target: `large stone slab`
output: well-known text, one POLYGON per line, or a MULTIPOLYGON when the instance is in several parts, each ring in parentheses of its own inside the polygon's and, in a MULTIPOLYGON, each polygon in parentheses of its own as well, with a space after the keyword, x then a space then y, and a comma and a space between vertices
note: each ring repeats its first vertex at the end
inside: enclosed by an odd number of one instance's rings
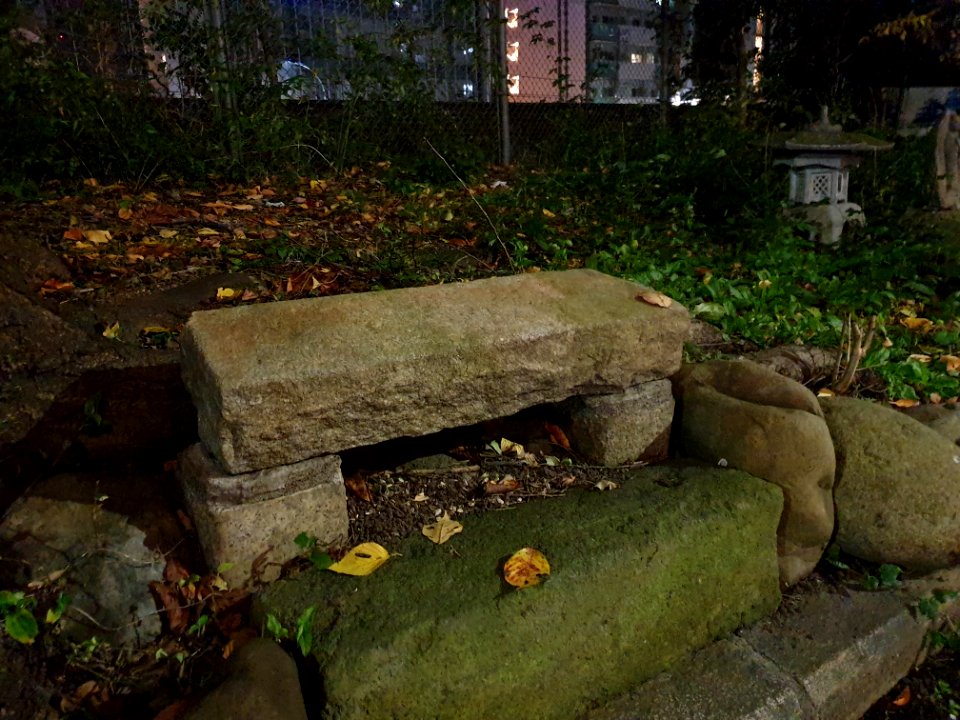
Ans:
POLYGON ((272 613, 289 628, 309 606, 317 607, 313 635, 327 703, 324 717, 376 719, 453 718, 467 720, 508 717, 568 720, 682 659, 690 651, 739 626, 771 613, 779 603, 776 533, 782 505, 781 491, 771 484, 733 470, 655 467, 635 472, 617 491, 580 492, 463 520, 464 531, 440 547, 417 535, 388 550, 399 552, 372 575, 360 578, 313 571, 268 587, 258 599, 255 614, 272 613), (544 585, 518 591, 503 584, 498 569, 507 555, 524 546, 534 546, 548 557, 553 573, 544 585))
POLYGON ((496 278, 468 283, 321 298, 194 313, 182 336, 184 380, 198 407, 200 438, 229 473, 240 473, 403 436, 415 436, 507 415, 536 404, 560 401, 577 394, 609 393, 671 375, 679 366, 689 320, 686 310, 676 303, 665 309, 637 299, 641 286, 587 269, 496 278))
POLYGON ((194 444, 179 456, 178 472, 187 506, 193 518, 206 559, 212 570, 225 563, 231 566, 220 574, 233 586, 239 586, 251 578, 254 564, 259 566, 263 581, 276 579, 281 565, 300 553, 294 538, 303 531, 317 539, 321 547, 340 544, 346 540, 348 529, 345 491, 338 456, 326 456, 240 475, 225 475, 200 444, 194 444))

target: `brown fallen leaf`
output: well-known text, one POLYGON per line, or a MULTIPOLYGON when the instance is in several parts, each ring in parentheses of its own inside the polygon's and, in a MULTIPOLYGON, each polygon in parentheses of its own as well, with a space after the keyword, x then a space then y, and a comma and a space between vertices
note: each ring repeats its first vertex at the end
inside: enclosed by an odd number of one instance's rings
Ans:
POLYGON ((519 488, 521 483, 510 475, 506 475, 498 481, 489 481, 484 484, 484 493, 487 495, 493 495, 509 493, 519 488))
POLYGON ((637 293, 636 299, 651 305, 663 308, 669 307, 673 304, 673 300, 664 294, 652 289, 647 288, 637 293))
POLYGON ((187 608, 183 607, 182 599, 178 590, 166 583, 151 581, 148 587, 156 594, 166 614, 167 622, 170 632, 175 635, 181 635, 187 630, 189 619, 189 613, 187 608))
POLYGON ((423 535, 436 544, 443 544, 456 534, 462 532, 463 528, 462 524, 450 518, 449 513, 444 512, 443 516, 434 523, 428 524, 423 526, 421 531, 423 535))
POLYGON ((80 228, 72 227, 63 233, 63 239, 68 240, 75 242, 79 242, 83 240, 83 232, 80 228))
POLYGON ((544 427, 548 434, 551 442, 567 450, 571 449, 569 440, 562 429, 558 426, 551 423, 545 423, 544 427))
POLYGON ((365 479, 359 476, 351 476, 344 480, 346 488, 362 501, 369 503, 373 503, 373 494, 371 489, 365 479))
POLYGON ((898 696, 890 703, 897 707, 902 707, 907 705, 911 701, 912 695, 910 686, 905 686, 898 696))

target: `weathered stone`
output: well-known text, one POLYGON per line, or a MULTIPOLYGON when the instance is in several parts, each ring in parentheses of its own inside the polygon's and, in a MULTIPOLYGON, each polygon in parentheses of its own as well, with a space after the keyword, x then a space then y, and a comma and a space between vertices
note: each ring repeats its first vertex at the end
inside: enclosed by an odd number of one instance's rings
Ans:
POLYGON ((619 393, 578 397, 571 400, 570 423, 570 439, 581 454, 592 463, 614 466, 641 459, 651 461, 666 458, 674 410, 672 387, 669 380, 659 380, 642 384, 619 393))
POLYGON ((199 704, 186 714, 183 720, 306 720, 307 716, 300 688, 296 664, 276 643, 271 640, 261 638, 252 640, 241 648, 231 659, 225 680, 201 700, 199 704))
POLYGON ((761 655, 773 663, 800 684, 817 712, 812 717, 834 720, 856 720, 900 679, 910 671, 920 652, 927 629, 927 623, 914 617, 902 601, 891 594, 860 592, 805 595, 793 611, 741 631, 741 636, 761 655))
POLYGON ((820 399, 834 441, 837 459, 837 482, 835 492, 837 512, 837 542, 844 551, 867 560, 892 563, 919 570, 946 567, 960 562, 960 453, 957 446, 937 432, 902 414, 878 404, 856 399, 839 397, 820 399))
POLYGON ((292 626, 306 607, 316 605, 314 654, 319 663, 327 699, 326 718, 425 718, 490 719, 518 713, 529 718, 570 718, 652 676, 711 639, 773 611, 779 602, 776 536, 782 501, 779 488, 742 473, 717 469, 654 467, 636 471, 615 492, 580 492, 463 520, 465 531, 439 547, 419 535, 402 542, 395 557, 368 578, 312 572, 269 586, 258 598, 254 616, 270 612, 292 626), (553 573, 543 586, 517 590, 505 585, 499 575, 505 556, 524 546, 536 547, 547 556, 553 573))
POLYGON ((741 638, 733 636, 718 641, 700 650, 689 660, 638 686, 627 695, 587 715, 583 720, 814 720, 818 717, 806 695, 796 681, 754 650, 741 638))
POLYGON ((182 336, 184 378, 198 408, 200 437, 228 472, 235 473, 291 462, 406 435, 416 436, 503 416, 540 403, 560 401, 577 394, 608 393, 671 375, 678 367, 689 320, 686 310, 677 304, 665 309, 636 299, 640 286, 587 269, 487 279, 468 283, 338 296, 194 313, 182 336))
POLYGON ((63 499, 72 495, 71 486, 78 483, 75 475, 59 475, 36 485, 10 508, 0 524, 0 570, 4 586, 21 587, 31 580, 41 580, 56 571, 65 570, 63 592, 73 600, 62 621, 64 636, 78 643, 95 635, 116 644, 146 644, 158 636, 162 627, 148 583, 161 580, 165 562, 161 555, 146 547, 144 531, 130 524, 124 516, 106 509, 97 502, 93 491, 85 502, 63 499))
POLYGON ((201 445, 195 444, 180 455, 178 471, 186 502, 193 518, 207 561, 212 569, 229 562, 233 566, 222 574, 231 585, 239 585, 250 579, 254 560, 262 565, 263 580, 275 579, 282 563, 296 556, 300 551, 293 539, 302 532, 315 537, 321 546, 333 545, 346 539, 348 527, 345 492, 338 456, 326 456, 241 475, 225 475, 201 445))
POLYGON ((942 405, 922 404, 900 411, 906 415, 924 424, 956 444, 960 443, 960 414, 954 405, 949 407, 942 405))
POLYGON ((813 570, 832 535, 834 524, 832 491, 835 473, 835 460, 830 434, 815 396, 801 384, 747 361, 716 361, 684 367, 677 379, 678 394, 681 404, 682 445, 685 453, 713 464, 723 463, 775 483, 784 490, 784 513, 778 533, 781 579, 784 585, 792 585, 813 570))

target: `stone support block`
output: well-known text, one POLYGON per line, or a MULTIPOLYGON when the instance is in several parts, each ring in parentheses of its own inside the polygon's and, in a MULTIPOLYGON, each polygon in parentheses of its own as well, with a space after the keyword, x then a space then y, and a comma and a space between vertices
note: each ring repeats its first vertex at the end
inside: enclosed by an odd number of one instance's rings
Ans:
POLYGON ((212 571, 225 562, 234 566, 222 574, 234 587, 250 579, 254 561, 263 569, 263 580, 276 579, 280 565, 299 554, 294 539, 301 531, 316 537, 321 547, 346 541, 348 528, 345 490, 338 456, 326 456, 246 474, 230 475, 223 472, 200 444, 194 444, 179 457, 179 475, 187 505, 195 524, 205 556, 212 571))
POLYGON ((640 285, 590 270, 526 274, 453 284, 272 303, 195 313, 181 335, 183 377, 198 409, 199 437, 227 472, 241 473, 404 436, 417 436, 509 415, 537 404, 562 401, 575 395, 609 393, 670 376, 678 369, 689 322, 688 312, 676 302, 665 308, 642 301, 640 285))
POLYGON ((570 439, 580 453, 593 463, 614 466, 639 460, 661 460, 667 455, 674 410, 674 402, 670 380, 656 380, 636 386, 619 393, 578 397, 570 401, 570 439))

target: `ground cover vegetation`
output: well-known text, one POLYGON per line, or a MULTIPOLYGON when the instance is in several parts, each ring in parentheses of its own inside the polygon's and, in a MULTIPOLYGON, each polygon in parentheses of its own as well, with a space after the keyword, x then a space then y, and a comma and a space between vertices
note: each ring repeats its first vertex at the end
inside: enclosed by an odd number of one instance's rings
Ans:
MULTIPOLYGON (((781 346, 815 346, 855 353, 855 334, 874 328, 874 340, 856 366, 861 371, 847 391, 897 404, 956 403, 960 388, 960 218, 935 212, 932 137, 895 137, 877 108, 876 95, 851 82, 870 64, 862 57, 846 75, 829 68, 801 88, 798 72, 818 34, 836 32, 836 24, 797 34, 796 47, 774 57, 760 97, 742 90, 744 63, 720 41, 694 44, 695 69, 721 68, 702 81, 713 99, 697 108, 611 110, 570 104, 514 128, 525 148, 514 167, 496 166, 495 110, 478 104, 467 111, 437 105, 410 63, 359 42, 350 98, 322 105, 285 98, 286 89, 262 78, 273 75, 269 28, 255 4, 228 19, 233 36, 259 35, 260 57, 233 57, 228 68, 213 36, 188 12, 154 17, 153 28, 194 69, 196 96, 161 99, 121 45, 95 42, 123 13, 106 0, 87 3, 62 32, 76 52, 54 37, 23 41, 22 14, 7 13, 0 26, 0 231, 37 238, 64 258, 71 276, 50 278, 36 292, 63 303, 90 302, 172 286, 211 271, 242 271, 260 281, 260 289, 220 288, 210 307, 473 279, 496 274, 590 267, 648 284, 676 299, 725 336, 713 351, 691 349, 692 357, 781 346), (846 125, 895 140, 894 150, 868 158, 853 174, 853 196, 869 217, 866 226, 849 228, 839 246, 816 245, 803 223, 785 216, 786 170, 773 164, 776 133, 816 118, 820 102, 831 102, 846 125)), ((69 603, 51 577, 32 587, 0 592, 5 644, 33 642, 33 662, 70 672, 64 714, 110 716, 120 692, 142 693, 163 679, 183 693, 209 679, 210 657, 228 654, 244 620, 243 594, 224 588, 216 573, 202 577, 174 562, 157 593, 168 616, 167 634, 156 647, 127 658, 94 641, 77 645, 51 666, 59 620, 69 603)), ((859 29, 829 36, 835 57, 847 58, 846 47, 937 50, 954 15, 925 30, 950 8, 924 7, 909 15, 896 3, 884 3, 879 17, 849 12, 859 29)), ((946 654, 945 672, 910 686, 930 699, 930 711, 955 713, 960 693, 954 655, 946 654)), ((595 469, 551 467, 517 486, 549 493, 598 480, 595 469)), ((789 27, 802 28, 825 16, 821 2, 807 16, 788 2, 765 4, 789 27)), ((180 328, 134 328, 145 347, 175 344, 180 328)), ((878 713, 921 718, 917 703, 897 692, 878 713)), ((734 29, 757 3, 729 3, 724 17, 734 29)), ((836 385, 832 367, 810 381, 817 390, 836 385)), ((303 645, 303 626, 272 631, 303 645)), ((851 581, 865 581, 883 570, 857 568, 851 581)), ((939 639, 949 648, 957 644, 952 630, 939 639)), ((101 327, 105 336, 120 338, 119 327, 101 327)))

